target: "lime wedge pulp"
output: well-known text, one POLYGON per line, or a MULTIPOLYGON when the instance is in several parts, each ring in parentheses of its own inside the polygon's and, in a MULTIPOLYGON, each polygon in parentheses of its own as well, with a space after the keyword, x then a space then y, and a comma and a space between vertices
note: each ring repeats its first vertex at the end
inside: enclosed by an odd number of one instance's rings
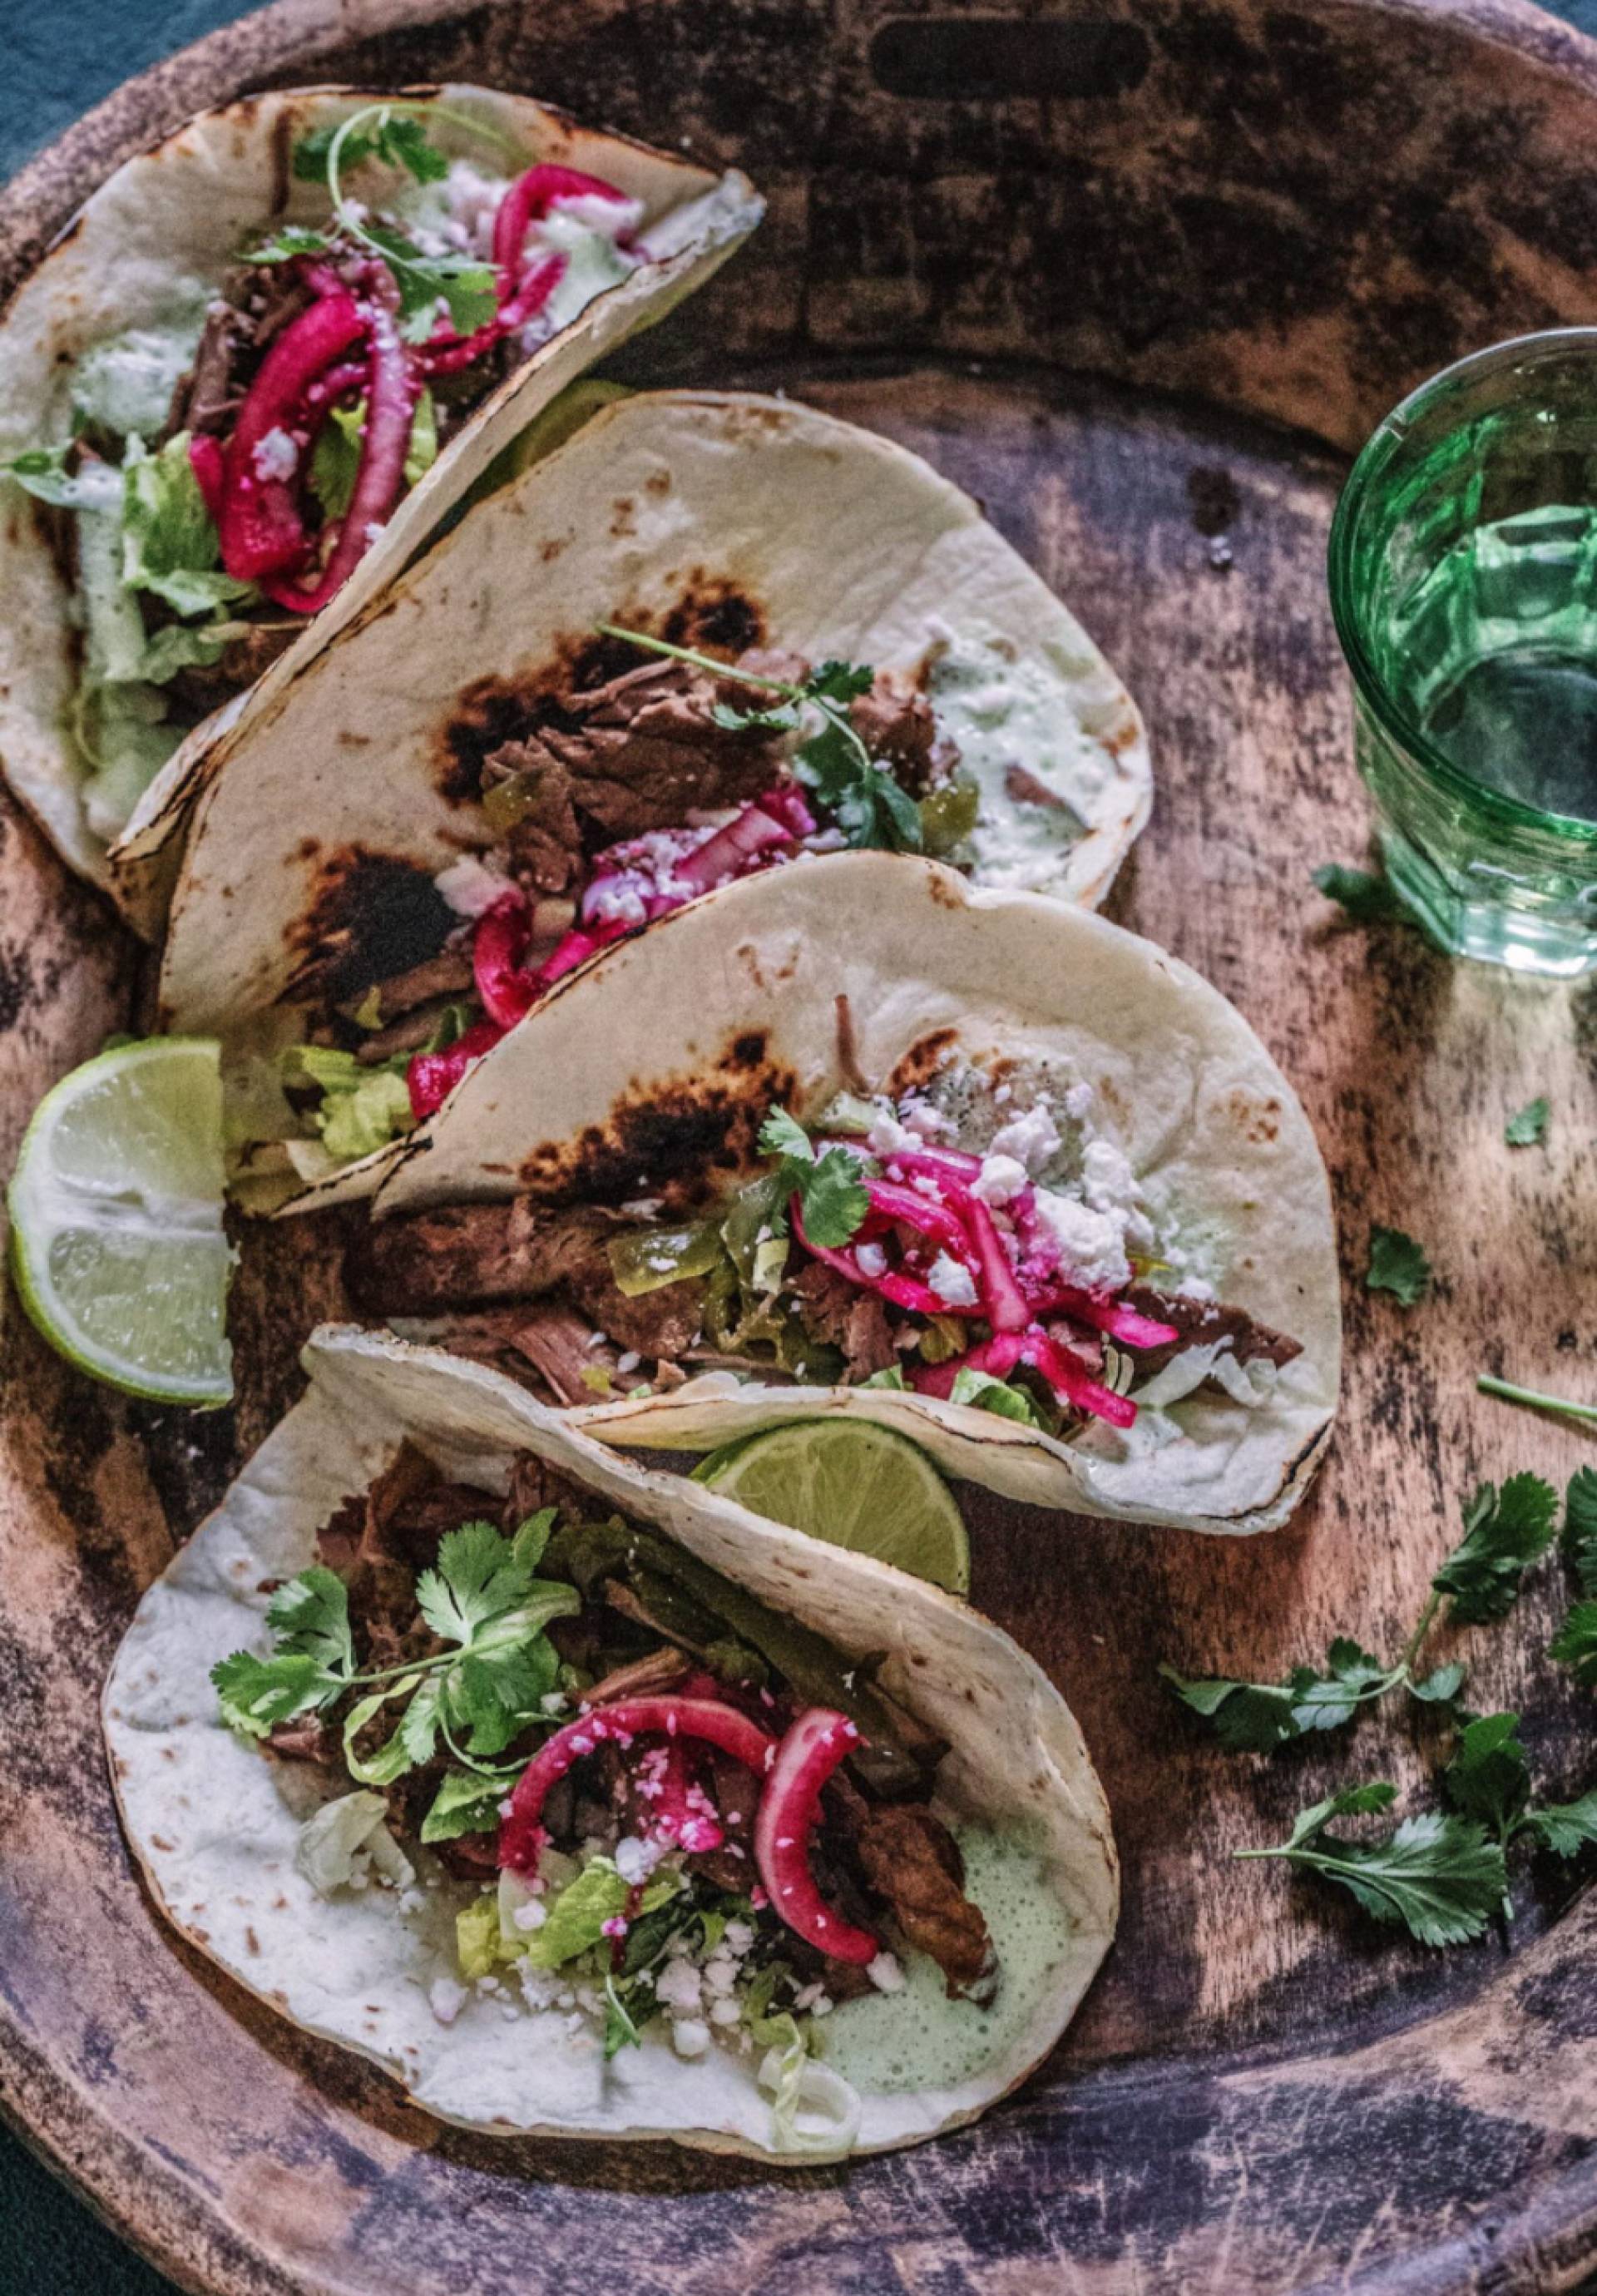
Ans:
POLYGON ((223 1227, 224 1175, 219 1046, 209 1039, 155 1038, 118 1046, 70 1072, 42 1100, 29 1124, 8 1192, 13 1273, 25 1308, 47 1341, 81 1370, 143 1398, 203 1406, 225 1404, 233 1392, 225 1306, 233 1257, 223 1227))
POLYGON ((866 1419, 839 1416, 790 1423, 741 1439, 700 1463, 694 1479, 763 1516, 824 1541, 891 1564, 956 1594, 965 1594, 970 1584, 970 1555, 966 1530, 954 1496, 931 1459, 907 1438, 866 1419))

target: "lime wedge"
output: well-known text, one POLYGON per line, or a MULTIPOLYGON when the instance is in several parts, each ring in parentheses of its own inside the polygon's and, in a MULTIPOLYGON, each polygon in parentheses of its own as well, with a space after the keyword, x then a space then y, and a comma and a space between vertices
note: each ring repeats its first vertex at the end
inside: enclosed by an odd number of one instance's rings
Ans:
POLYGON ((761 1515, 832 1544, 889 1563, 962 1595, 970 1586, 970 1546, 959 1509, 938 1470, 919 1447, 901 1435, 866 1419, 840 1417, 792 1423, 734 1442, 700 1463, 694 1478, 761 1515))
POLYGON ((8 1192, 13 1272, 25 1308, 47 1341, 81 1370, 143 1398, 204 1406, 223 1405, 233 1394, 230 1348, 225 1327, 226 1293, 233 1257, 223 1228, 224 1177, 219 1046, 212 1040, 157 1038, 119 1046, 73 1070, 47 1094, 29 1124, 8 1192))

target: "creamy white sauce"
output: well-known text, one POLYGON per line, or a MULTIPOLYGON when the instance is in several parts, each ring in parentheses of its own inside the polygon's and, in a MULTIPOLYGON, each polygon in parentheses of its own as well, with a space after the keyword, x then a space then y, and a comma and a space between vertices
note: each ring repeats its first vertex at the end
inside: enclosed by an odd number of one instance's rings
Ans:
POLYGON ((1048 1884, 1037 1857, 1012 1839, 970 1825, 952 1828, 965 1861, 967 1892, 986 1916, 1002 1972, 992 2008, 947 1999, 941 1972, 929 1956, 911 1950, 902 1956, 904 1988, 839 2005, 824 2022, 823 2062, 860 2092, 881 2094, 958 2086, 1008 2051, 1030 2030, 1039 1997, 1072 1947, 1072 1929, 1056 1890, 1048 1884))
POLYGON ((1044 890, 1055 882, 1064 856, 1082 839, 1117 772, 1111 754, 1080 723, 1062 698, 1058 677, 1003 641, 951 639, 932 654, 926 685, 938 728, 958 747, 962 770, 974 780, 979 791, 980 813, 963 850, 981 882, 1011 890, 1044 890), (1063 802, 1057 804, 1030 800, 1008 786, 1011 770, 1019 768, 1063 802))

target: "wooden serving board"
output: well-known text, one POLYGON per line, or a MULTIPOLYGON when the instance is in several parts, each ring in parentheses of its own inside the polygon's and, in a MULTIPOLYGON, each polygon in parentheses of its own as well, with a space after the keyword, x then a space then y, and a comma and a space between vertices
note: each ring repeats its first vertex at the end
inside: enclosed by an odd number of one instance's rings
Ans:
MULTIPOLYGON (((1126 1876, 1121 1938, 1067 2042, 1020 2096, 962 2136, 845 2170, 778 2172, 654 2148, 497 2144, 438 2128, 374 2074, 271 2020, 164 1931, 133 1878, 112 1813, 96 1723, 99 1681, 140 1590, 297 1390, 296 1340, 338 1297, 336 1229, 250 1232, 237 1295, 241 1402, 206 1422, 125 1406, 51 1357, 6 1297, 0 1336, 0 2103, 125 2232, 185 2284, 243 2296, 531 2296, 585 2284, 652 2292, 1125 2296, 1571 2291, 1597 2263, 1597 1898, 1533 1864, 1519 1879, 1512 1937, 1435 1956, 1232 1849, 1279 1840, 1297 1806, 1355 1776, 1391 1776, 1417 1807, 1434 1793, 1435 1740, 1402 1711, 1271 1763, 1216 1752, 1158 1686, 1157 1662, 1272 1677, 1344 1631, 1384 1652, 1405 1635, 1475 1480, 1528 1467, 1562 1480, 1591 1446, 1475 1396, 1482 1366, 1597 1398, 1597 1055, 1592 998, 1446 964, 1404 929, 1349 930, 1309 888, 1316 863, 1361 857, 1368 824, 1321 570, 1343 450, 1421 373, 1490 339, 1597 315, 1597 51, 1527 7, 1323 0, 1103 0, 994 18, 857 0, 515 0, 461 12, 436 0, 284 0, 123 90, 0 197, 0 259, 12 278, 107 166, 190 108, 270 79, 472 78, 521 87, 758 176, 772 217, 747 254, 631 358, 635 377, 779 384, 904 440, 983 498, 1000 527, 1081 613, 1143 703, 1160 776, 1155 816, 1110 910, 1199 966, 1249 1015, 1304 1096, 1331 1166, 1347 1277, 1348 1361, 1342 1431, 1314 1496, 1288 1531, 1250 1543, 1125 1529, 970 1499, 978 1599, 1052 1668, 1082 1720, 1110 1795, 1126 1876), (1439 1270, 1435 1299, 1411 1313, 1361 1286, 1372 1219, 1421 1236, 1439 1270), (1511 1153, 1503 1119, 1538 1092, 1554 1111, 1546 1148, 1511 1153)), ((0 818, 0 1119, 7 1161, 31 1103, 131 1010, 138 955, 9 809, 0 818)), ((1534 1660, 1557 1615, 1552 1572, 1505 1627, 1461 1638, 1478 1706, 1512 1705, 1547 1791, 1573 1794, 1593 1775, 1593 1708, 1534 1660)))

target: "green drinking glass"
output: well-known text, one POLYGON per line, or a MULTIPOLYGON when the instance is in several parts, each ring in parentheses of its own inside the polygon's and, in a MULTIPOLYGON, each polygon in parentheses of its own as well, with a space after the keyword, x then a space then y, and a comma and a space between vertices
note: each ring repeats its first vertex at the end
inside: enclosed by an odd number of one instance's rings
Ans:
POLYGON ((1519 338, 1468 357, 1419 388, 1381 422, 1359 455, 1336 509, 1330 541, 1330 588, 1336 628, 1354 678, 1356 762, 1374 800, 1388 870, 1399 890, 1447 950, 1533 973, 1574 978, 1597 969, 1597 329, 1569 329, 1519 338))

